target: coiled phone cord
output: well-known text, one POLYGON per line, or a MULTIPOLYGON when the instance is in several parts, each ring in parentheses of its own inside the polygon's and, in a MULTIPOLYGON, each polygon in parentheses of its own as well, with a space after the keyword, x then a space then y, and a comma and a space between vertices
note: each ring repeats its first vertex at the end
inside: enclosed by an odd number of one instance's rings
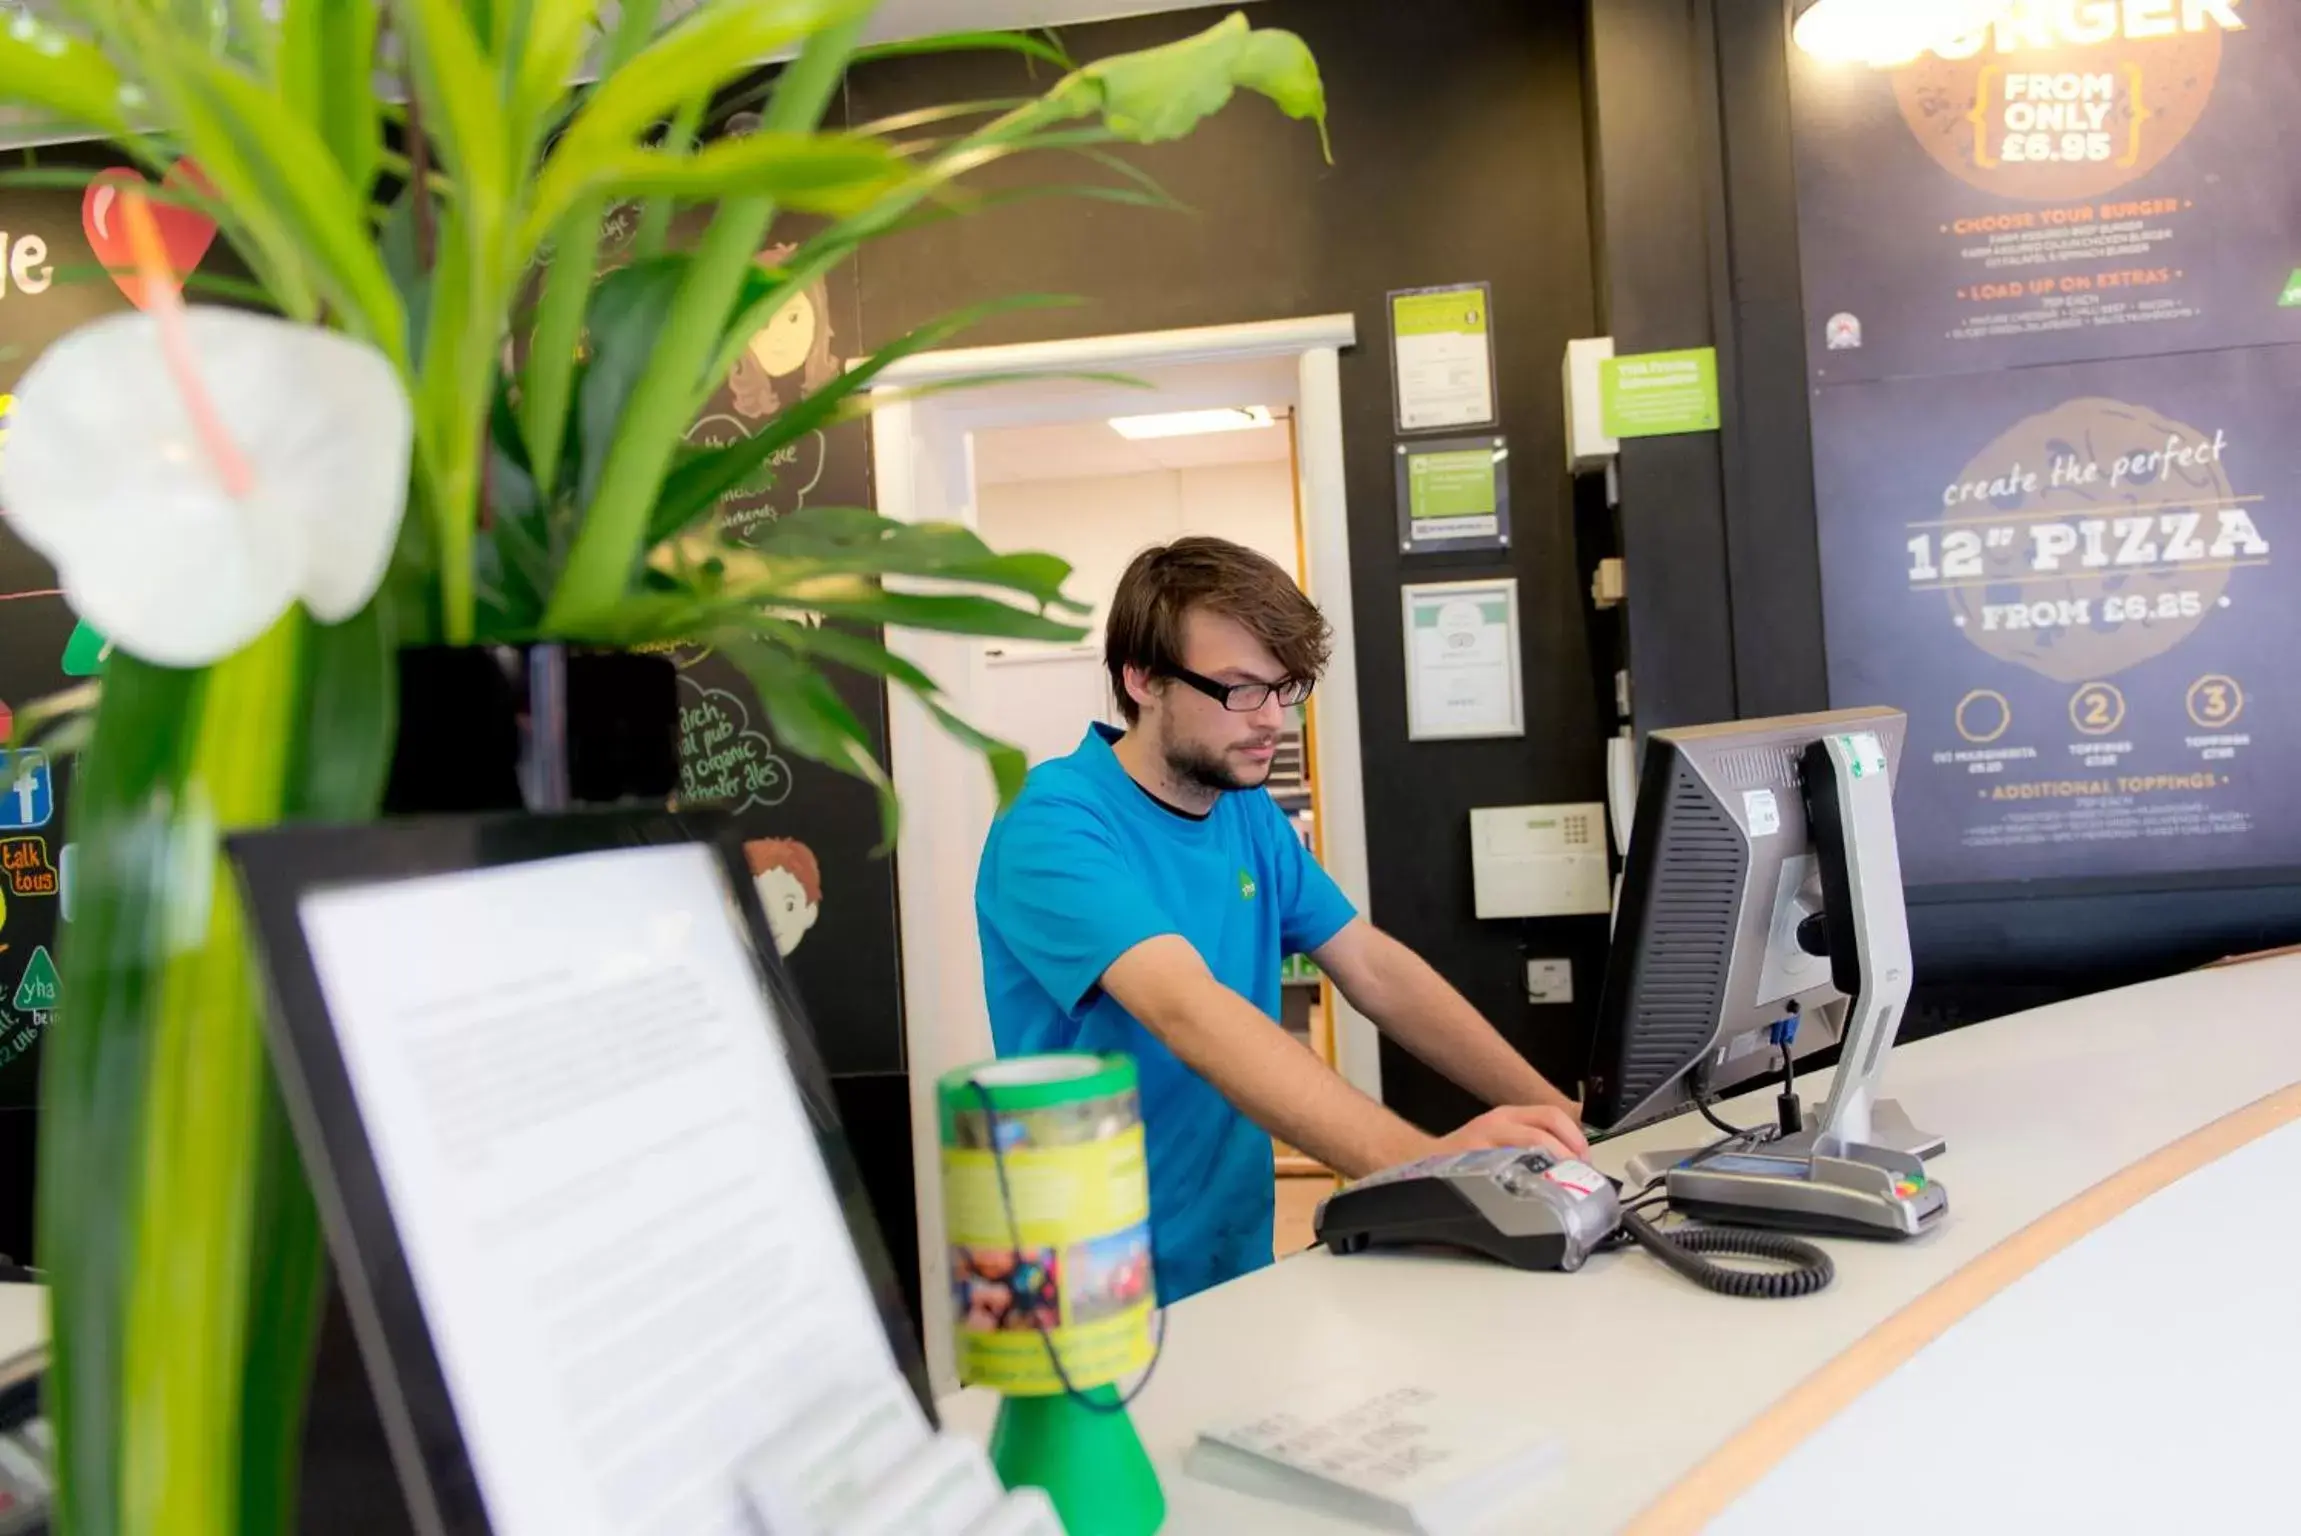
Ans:
POLYGON ((1715 1293, 1741 1298, 1784 1299, 1817 1293, 1834 1280, 1834 1263, 1826 1252, 1803 1240, 1772 1233, 1702 1226, 1686 1226, 1664 1233, 1635 1210, 1624 1210, 1618 1230, 1605 1246, 1614 1247, 1632 1240, 1674 1271, 1715 1293), (1747 1270, 1716 1264, 1703 1256, 1712 1254, 1756 1259, 1787 1266, 1776 1270, 1747 1270))

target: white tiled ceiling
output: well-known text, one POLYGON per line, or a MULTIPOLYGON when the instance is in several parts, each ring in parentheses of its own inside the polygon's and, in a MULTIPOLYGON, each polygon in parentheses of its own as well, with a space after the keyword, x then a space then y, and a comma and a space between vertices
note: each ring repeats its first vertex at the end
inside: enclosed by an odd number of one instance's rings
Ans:
POLYGON ((978 484, 1008 484, 1031 481, 1081 479, 1233 464, 1287 460, 1290 455, 1289 424, 1283 415, 1270 427, 1181 437, 1135 440, 1123 438, 1102 419, 982 431, 975 437, 975 465, 978 484))

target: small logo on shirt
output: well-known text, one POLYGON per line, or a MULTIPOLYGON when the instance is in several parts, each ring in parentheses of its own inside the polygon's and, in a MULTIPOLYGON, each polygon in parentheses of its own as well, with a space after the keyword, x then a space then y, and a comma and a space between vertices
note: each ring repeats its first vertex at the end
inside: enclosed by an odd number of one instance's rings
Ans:
POLYGON ((1241 899, 1252 900, 1257 895, 1257 886, 1250 872, 1242 868, 1238 873, 1237 878, 1241 899))

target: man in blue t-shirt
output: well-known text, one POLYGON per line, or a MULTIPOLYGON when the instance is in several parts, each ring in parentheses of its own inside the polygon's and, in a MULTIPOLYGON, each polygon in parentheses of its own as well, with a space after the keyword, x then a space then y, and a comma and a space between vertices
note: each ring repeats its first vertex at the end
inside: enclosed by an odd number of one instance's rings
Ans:
POLYGON ((1442 1150, 1533 1145, 1576 1157, 1587 1151, 1572 1102, 1544 1079, 1426 962, 1359 916, 1264 789, 1287 710, 1306 700, 1329 655, 1330 628, 1287 573, 1263 556, 1221 539, 1193 537, 1139 555, 1123 577, 1106 619, 1105 665, 1128 730, 1093 726, 1075 753, 1040 764, 986 841, 975 898, 989 1012, 1000 1055, 1072 1050, 1128 1052, 1138 1064, 1149 1168, 1154 1254, 1160 1300, 1175 1301, 1271 1261, 1274 1135, 1351 1178, 1442 1150), (1497 1108, 1442 1138, 1425 1134, 1352 1086, 1279 1027, 1282 959, 1307 953, 1353 1004, 1391 1038, 1497 1108))

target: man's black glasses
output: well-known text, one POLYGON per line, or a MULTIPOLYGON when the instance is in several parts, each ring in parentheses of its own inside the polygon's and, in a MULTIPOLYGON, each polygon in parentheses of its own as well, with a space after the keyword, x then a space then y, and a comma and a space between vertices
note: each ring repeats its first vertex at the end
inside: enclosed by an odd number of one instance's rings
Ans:
POLYGON ((1227 711, 1249 713, 1259 710, 1273 695, 1282 707, 1290 708, 1304 703, 1311 695, 1315 683, 1307 680, 1288 679, 1275 683, 1257 682, 1226 684, 1181 667, 1164 668, 1166 675, 1219 702, 1227 711))

